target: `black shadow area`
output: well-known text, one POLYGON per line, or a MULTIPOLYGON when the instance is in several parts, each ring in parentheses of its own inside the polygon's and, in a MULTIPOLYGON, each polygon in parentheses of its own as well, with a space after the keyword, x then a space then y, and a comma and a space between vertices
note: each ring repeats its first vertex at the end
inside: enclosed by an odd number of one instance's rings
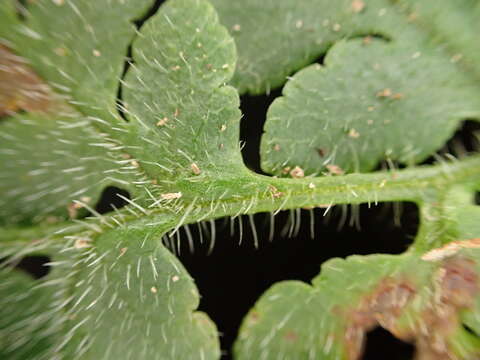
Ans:
POLYGON ((15 266, 16 269, 19 269, 29 274, 35 279, 39 279, 47 276, 50 271, 50 267, 46 264, 50 262, 50 258, 46 256, 26 256, 19 261, 15 266))
POLYGON ((103 191, 98 202, 95 207, 95 209, 98 213, 103 214, 119 209, 123 207, 129 203, 124 199, 131 199, 128 191, 112 186, 107 186, 103 191))
POLYGON ((362 360, 414 360, 415 346, 411 344, 402 341, 396 338, 389 332, 380 327, 378 327, 367 334, 366 344, 362 360))
POLYGON ((240 140, 242 144, 242 154, 244 162, 249 169, 261 174, 266 174, 261 170, 260 161, 260 144, 267 113, 269 107, 274 100, 281 95, 281 89, 273 90, 267 95, 263 95, 255 96, 245 95, 241 97, 241 110, 243 115, 240 126, 240 140))
POLYGON ((252 222, 245 216, 235 220, 232 235, 230 221, 225 219, 215 221, 216 241, 212 251, 209 239, 210 226, 206 226, 203 232, 203 243, 199 243, 200 233, 198 225, 190 225, 189 230, 192 234, 194 250, 189 250, 189 242, 183 229, 181 233, 179 258, 195 280, 202 296, 200 310, 206 312, 217 325, 222 334, 221 339, 222 348, 225 352, 224 359, 231 359, 230 349, 235 339, 242 319, 262 294, 274 283, 284 280, 299 280, 308 282, 319 273, 321 264, 332 257, 344 257, 355 254, 363 254, 384 253, 397 254, 406 250, 418 230, 418 208, 412 203, 383 203, 371 208, 366 206, 333 208, 323 217, 324 209, 317 209, 310 212, 306 210, 279 213, 275 218, 273 237, 270 242, 270 214, 258 214, 251 216, 252 222), (252 223, 256 224, 256 235, 252 230, 252 223), (315 221, 312 227, 311 218, 315 221), (312 239, 312 228, 315 235, 312 239), (258 241, 258 249, 254 244, 258 241))

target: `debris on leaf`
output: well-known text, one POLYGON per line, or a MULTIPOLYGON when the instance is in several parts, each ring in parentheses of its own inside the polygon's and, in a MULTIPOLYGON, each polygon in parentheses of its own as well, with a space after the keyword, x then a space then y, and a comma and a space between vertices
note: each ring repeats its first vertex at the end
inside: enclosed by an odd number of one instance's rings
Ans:
POLYGON ((181 192, 178 192, 174 193, 167 193, 161 194, 161 198, 165 200, 169 200, 181 198, 182 197, 182 193, 181 192))
POLYGON ((387 88, 385 88, 377 93, 377 97, 382 98, 386 98, 391 97, 393 93, 391 89, 387 88))
POLYGON ((292 178, 303 178, 305 175, 303 169, 298 166, 296 166, 289 173, 292 178))
POLYGON ((190 167, 191 167, 192 172, 196 175, 198 175, 202 172, 201 171, 199 167, 196 163, 192 163, 190 167))
POLYGON ((331 164, 327 164, 326 167, 330 174, 335 175, 343 175, 344 173, 343 169, 342 169, 337 165, 331 164))
POLYGON ((354 13, 359 13, 363 11, 366 5, 364 1, 360 0, 354 0, 351 5, 351 8, 354 13))
POLYGON ((278 190, 275 186, 271 185, 269 185, 269 189, 271 193, 274 198, 278 198, 282 196, 284 194, 278 190))

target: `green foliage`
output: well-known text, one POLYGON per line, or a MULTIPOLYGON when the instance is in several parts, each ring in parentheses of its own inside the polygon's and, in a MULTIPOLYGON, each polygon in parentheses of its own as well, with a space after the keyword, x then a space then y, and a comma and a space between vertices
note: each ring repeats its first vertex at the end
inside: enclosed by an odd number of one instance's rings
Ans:
MULTIPOLYGON (((473 203, 474 193, 480 189, 480 157, 472 155, 431 166, 413 166, 439 150, 463 120, 478 117, 480 110, 478 24, 480 5, 475 0, 448 1, 328 0, 292 1, 167 0, 137 31, 134 24, 154 6, 153 1, 37 1, 17 16, 18 2, 9 0, 0 2, 0 43, 26 59, 22 72, 35 71, 49 87, 46 107, 22 114, 18 99, 3 105, 10 116, 0 119, 0 221, 0 259, 5 259, 0 274, 0 357, 16 359, 219 359, 221 351, 215 326, 207 316, 196 311, 200 297, 189 274, 162 243, 162 237, 172 238, 182 225, 223 217, 293 209, 391 201, 413 201, 420 207, 421 228, 411 248, 402 256, 359 256, 327 262, 311 286, 300 282, 279 283, 265 293, 244 321, 234 352, 238 359, 357 359, 367 330, 378 324, 407 341, 416 341, 420 356, 442 356, 454 359, 475 359, 480 352, 480 340, 462 328, 462 322, 479 333, 479 258, 477 241, 460 241, 480 237, 479 207, 473 203), (268 92, 286 82, 283 94, 269 108, 261 152, 263 169, 273 177, 255 174, 243 165, 239 143, 239 94, 268 92), (103 188, 119 184, 133 195, 124 209, 102 215, 93 209, 103 188), (48 254, 53 269, 46 278, 34 282, 14 268, 15 262, 28 254, 48 254), (406 169, 368 173, 382 160, 397 160, 410 166, 406 169), (309 65, 326 52, 324 64, 309 65), (434 335, 438 347, 429 346, 434 335)), ((0 75, 14 70, 3 64, 0 75)))

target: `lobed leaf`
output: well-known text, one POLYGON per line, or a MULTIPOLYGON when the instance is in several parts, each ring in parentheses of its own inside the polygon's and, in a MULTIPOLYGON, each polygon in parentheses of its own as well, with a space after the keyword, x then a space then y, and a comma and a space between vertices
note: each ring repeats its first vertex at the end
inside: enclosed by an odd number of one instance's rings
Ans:
POLYGON ((204 1, 188 1, 180 0, 173 5, 166 3, 162 9, 162 14, 149 20, 141 30, 141 34, 133 44, 133 56, 135 63, 126 75, 123 89, 125 101, 126 114, 130 122, 126 127, 128 131, 125 141, 129 145, 139 161, 163 188, 172 188, 172 184, 184 180, 195 183, 214 177, 221 178, 237 174, 244 169, 238 144, 240 112, 238 94, 233 88, 225 85, 234 72, 236 54, 233 40, 219 23, 214 9, 204 1))
POLYGON ((383 159, 395 160, 412 165, 425 159, 443 145, 456 129, 460 120, 478 117, 480 113, 479 89, 453 65, 449 59, 425 48, 420 56, 415 47, 373 40, 365 41, 360 39, 336 44, 328 53, 323 66, 313 65, 300 71, 288 81, 283 90, 283 96, 275 100, 268 111, 261 151, 263 171, 275 174, 289 173, 283 169, 299 166, 309 175, 317 175, 331 172, 333 166, 344 172, 363 172, 371 170, 383 159))
POLYGON ((354 0, 331 2, 322 0, 310 1, 299 6, 293 1, 243 2, 235 5, 223 0, 213 0, 222 20, 231 31, 239 47, 239 60, 234 82, 240 92, 260 93, 282 85, 291 73, 312 62, 328 50, 325 68, 314 66, 302 70, 287 82, 282 98, 276 100, 268 112, 261 152, 263 171, 277 176, 287 174, 298 165, 306 174, 313 175, 371 170, 383 159, 394 160, 411 165, 422 161, 443 145, 457 127, 460 120, 478 117, 478 49, 475 45, 477 2, 465 0, 454 4, 444 0, 440 4, 429 1, 418 2, 377 0, 373 1, 354 0), (363 52, 360 40, 331 45, 342 39, 350 39, 364 36, 363 52), (388 44, 373 40, 376 36, 384 39, 388 44))
POLYGON ((9 270, 1 268, 0 273, 0 355, 1 359, 22 360, 32 359, 44 360, 49 359, 48 354, 55 340, 53 326, 56 314, 51 312, 52 291, 35 285, 39 285, 28 275, 17 270, 9 270))
MULTIPOLYGON (((236 349, 238 358, 356 358, 360 352, 364 333, 379 324, 403 339, 417 342, 421 354, 465 359, 478 355, 480 341, 461 327, 461 320, 478 333, 478 253, 478 241, 448 243, 453 239, 478 234, 471 195, 478 186, 478 157, 435 167, 315 179, 299 177, 319 174, 325 165, 337 165, 331 172, 370 170, 384 156, 409 163, 420 161, 441 145, 464 117, 478 116, 475 47, 469 44, 475 33, 476 2, 463 0, 458 8, 442 0, 444 11, 428 12, 430 8, 405 0, 338 1, 312 0, 301 6, 290 0, 241 3, 212 0, 239 47, 239 61, 235 76, 236 46, 207 0, 170 0, 136 32, 132 22, 147 12, 153 1, 101 1, 93 2, 36 2, 30 6, 24 23, 16 17, 13 2, 0 2, 2 44, 19 52, 50 85, 55 112, 20 113, 1 121, 0 161, 9 170, 0 175, 0 221, 21 224, 31 221, 48 222, 48 215, 65 216, 66 206, 79 195, 82 203, 95 202, 103 186, 119 182, 135 195, 123 211, 78 222, 74 226, 58 224, 36 228, 9 228, 1 234, 1 254, 13 260, 25 253, 47 250, 53 254, 53 272, 34 289, 47 289, 48 311, 35 310, 41 318, 54 314, 45 357, 50 359, 143 358, 176 359, 220 357, 216 328, 206 316, 196 311, 199 296, 191 278, 178 261, 161 243, 162 236, 172 237, 183 224, 217 217, 293 208, 408 199, 420 204, 422 228, 410 252, 401 256, 356 257, 328 262, 312 287, 298 282, 280 283, 265 294, 245 322, 236 349), (339 42, 328 52, 325 68, 315 65, 298 72, 287 84, 283 95, 270 109, 262 151, 265 169, 280 176, 287 166, 296 179, 277 179, 251 174, 242 163, 238 141, 240 113, 237 90, 225 84, 231 81, 242 92, 262 92, 283 84, 285 77, 323 54, 335 42, 339 42), (456 40, 442 29, 463 16, 470 20, 458 25, 466 35, 456 40), (418 253, 441 243, 446 245, 422 258, 418 253), (122 75, 130 42, 133 56, 122 75), (27 244, 33 233, 42 237, 40 243, 27 244), (351 39, 369 34, 382 36, 378 39, 351 39), (431 346, 433 334, 442 348, 431 346)), ((28 109, 15 100, 13 110, 28 109)), ((26 329, 21 338, 37 337, 26 329)), ((0 349, 10 351, 10 342, 0 349)))
POLYGON ((122 145, 91 127, 89 120, 71 109, 67 108, 55 113, 21 113, 0 123, 0 160, 3 170, 0 174, 0 224, 56 222, 70 217, 74 218, 86 208, 94 208, 103 188, 109 185, 128 186, 133 179, 143 178, 128 157, 122 156, 122 145))
POLYGON ((468 248, 479 246, 477 241, 460 243, 457 248, 445 248, 422 255, 409 254, 400 256, 387 256, 375 255, 366 257, 354 256, 346 260, 334 259, 322 265, 322 273, 312 281, 312 286, 296 281, 283 282, 275 285, 264 294, 244 320, 235 348, 236 358, 241 359, 257 358, 262 359, 294 358, 317 359, 358 359, 361 355, 366 333, 379 325, 402 340, 416 343, 418 359, 440 358, 459 359, 476 359, 480 351, 480 340, 463 329, 460 317, 461 313, 473 314, 479 298, 478 259, 478 250, 468 248))
POLYGON ((53 283, 59 283, 63 290, 56 295, 56 303, 61 304, 56 310, 62 314, 61 325, 63 329, 52 349, 52 358, 83 359, 96 359, 100 357, 107 359, 141 359, 145 358, 160 359, 189 359, 194 353, 200 359, 217 359, 220 354, 216 328, 204 313, 194 312, 199 302, 199 295, 192 280, 177 258, 162 245, 160 240, 161 232, 131 226, 106 232, 90 242, 86 234, 74 237, 63 251, 65 255, 57 258, 53 283))
POLYGON ((229 29, 237 44, 239 53, 238 67, 233 82, 241 93, 261 94, 282 85, 290 74, 313 62, 327 51, 333 43, 345 38, 363 37, 368 35, 381 37, 389 40, 406 39, 414 44, 435 44, 451 55, 455 60, 473 67, 479 57, 475 37, 477 33, 479 4, 473 0, 461 0, 453 3, 447 0, 428 0, 420 2, 412 0, 342 0, 333 2, 326 0, 311 0, 303 2, 300 7, 295 0, 269 0, 260 2, 253 0, 246 0, 239 3, 226 0, 212 0, 224 25, 229 29))
MULTIPOLYGON (((30 3, 25 14, 25 21, 11 26, 0 28, 0 36, 9 41, 17 52, 28 59, 33 67, 42 78, 47 79, 50 85, 61 94, 69 97, 71 102, 86 115, 96 117, 98 122, 106 121, 113 124, 123 121, 116 109, 116 102, 118 83, 123 71, 128 46, 135 34, 135 27, 132 22, 144 15, 153 4, 153 0, 97 1, 88 1, 74 2, 73 1, 38 1, 30 3)), ((15 3, 12 1, 3 1, 3 3, 15 3)), ((109 125, 103 125, 108 129, 109 125)))

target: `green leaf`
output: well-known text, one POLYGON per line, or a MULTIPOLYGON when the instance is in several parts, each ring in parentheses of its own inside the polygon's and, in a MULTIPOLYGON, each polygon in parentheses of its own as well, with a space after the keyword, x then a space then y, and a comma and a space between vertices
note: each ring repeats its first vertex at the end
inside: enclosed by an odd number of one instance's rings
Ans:
POLYGON ((336 166, 347 172, 371 171, 382 159, 398 160, 403 163, 414 164, 423 160, 443 145, 456 129, 460 120, 477 117, 480 112, 479 92, 476 86, 452 65, 450 59, 426 48, 421 55, 411 46, 376 41, 366 44, 361 39, 336 44, 329 52, 325 60, 325 66, 313 65, 299 72, 289 80, 283 90, 283 96, 275 100, 268 112, 262 144, 262 167, 267 172, 278 175, 285 173, 284 168, 299 166, 309 175, 318 175, 327 172, 329 167, 336 166))
POLYGON ((0 274, 0 358, 13 360, 42 359, 48 359, 47 355, 55 340, 52 332, 55 314, 49 311, 51 307, 52 295, 48 288, 37 287, 38 283, 29 276, 17 270, 11 270, 1 269, 0 274))
MULTIPOLYGON (((262 169, 274 175, 288 174, 290 170, 298 166, 308 174, 316 175, 326 171, 327 164, 335 173, 372 170, 381 159, 396 160, 408 164, 420 162, 442 146, 462 119, 478 117, 478 47, 474 46, 477 26, 475 21, 479 8, 477 3, 465 0, 454 4, 445 0, 440 3, 401 1, 392 3, 383 0, 369 1, 311 1, 300 6, 288 1, 279 4, 275 1, 258 2, 248 1, 233 5, 229 1, 213 0, 222 20, 231 31, 239 47, 239 61, 234 83, 241 92, 259 93, 281 85, 289 74, 311 62, 330 48, 332 43, 343 39, 369 35, 380 36, 389 41, 389 45, 376 42, 362 49, 359 40, 336 45, 327 52, 326 69, 313 66, 298 73, 288 82, 282 99, 277 99, 269 111, 262 144, 262 169)), ((372 38, 366 37, 364 42, 372 42, 372 38)))
POLYGON ((335 259, 323 264, 321 274, 312 281, 312 286, 296 281, 278 283, 268 290, 260 299, 243 322, 235 349, 236 359, 260 358, 265 359, 287 358, 324 359, 357 359, 361 354, 366 332, 380 325, 402 340, 416 343, 418 358, 436 358, 475 359, 480 352, 480 341, 462 328, 458 313, 472 310, 480 297, 478 286, 479 250, 459 249, 453 252, 443 249, 424 255, 384 256, 378 255, 365 257, 353 256, 345 260, 335 259))
POLYGON ((402 0, 400 2, 410 15, 410 19, 414 21, 418 27, 420 27, 427 31, 433 40, 440 46, 447 44, 448 51, 454 54, 453 61, 462 61, 463 68, 474 73, 477 78, 480 74, 480 62, 478 61, 480 54, 480 49, 477 44, 477 35, 480 30, 480 25, 478 21, 480 14, 480 4, 474 0, 464 0, 453 2, 446 0, 435 1, 431 0, 426 1, 402 0))
POLYGON ((62 313, 64 331, 53 348, 53 352, 69 359, 97 359, 99 355, 106 359, 156 358, 161 359, 189 359, 194 353, 200 359, 218 359, 220 354, 216 328, 205 314, 194 312, 199 302, 199 296, 192 280, 179 261, 160 243, 161 231, 152 231, 132 226, 106 232, 96 238, 94 244, 89 242, 85 234, 80 238, 73 238, 64 251, 65 255, 57 260, 59 264, 55 269, 57 279, 64 291, 56 299, 63 305, 57 309, 62 313), (69 274, 68 280, 63 277, 65 273, 69 274))
POLYGON ((24 223, 57 222, 70 216, 75 217, 76 212, 85 207, 92 208, 97 201, 102 190, 109 185, 122 187, 129 186, 132 179, 138 179, 142 176, 128 158, 122 157, 121 145, 104 133, 100 133, 92 127, 88 118, 68 109, 59 114, 45 113, 22 113, 0 123, 0 160, 3 170, 0 174, 0 223, 24 223), (78 199, 81 203, 72 203, 78 199))
POLYGON ((163 8, 163 16, 157 16, 148 21, 133 44, 133 56, 135 64, 127 73, 123 88, 125 101, 126 114, 130 122, 126 127, 128 131, 125 142, 132 145, 132 150, 141 163, 163 188, 171 188, 170 184, 182 179, 188 179, 192 182, 204 181, 210 177, 230 177, 229 173, 237 174, 244 169, 238 144, 240 112, 238 94, 233 88, 224 85, 232 76, 235 66, 235 45, 225 29, 219 25, 217 16, 213 8, 204 1, 181 1, 174 4, 167 3, 163 8))
POLYGON ((346 36, 354 36, 361 33, 354 25, 358 20, 354 18, 371 18, 370 13, 355 13, 351 6, 352 0, 341 0, 333 2, 322 0, 315 0, 304 2, 300 7, 296 1, 281 1, 269 0, 260 2, 253 0, 247 0, 240 2, 234 2, 227 0, 213 0, 212 2, 219 13, 221 20, 230 31, 236 42, 239 52, 238 64, 233 82, 241 93, 248 92, 255 94, 266 93, 282 84, 288 75, 308 64, 321 54, 325 52, 332 43, 341 39, 346 36))
POLYGON ((478 69, 478 48, 475 44, 478 25, 478 2, 470 0, 461 0, 454 3, 448 0, 426 0, 421 2, 410 0, 389 1, 385 0, 341 0, 333 2, 326 0, 312 0, 304 2, 299 6, 297 2, 269 0, 263 1, 247 0, 240 2, 234 2, 227 0, 211 0, 220 14, 221 22, 229 29, 237 44, 239 52, 238 68, 233 82, 241 93, 261 94, 282 85, 289 75, 314 61, 328 50, 332 44, 342 39, 369 35, 380 36, 393 41, 400 39, 407 40, 414 47, 419 43, 437 45, 445 49, 457 61, 474 66, 478 69))
POLYGON ((19 21, 16 12, 15 3, 12 1, 4 1, 0 3, 0 14, 2 14, 2 20, 0 23, 0 35, 6 34, 11 31, 12 27, 18 25, 19 21))
MULTIPOLYGON (((169 0, 136 33, 132 21, 146 13, 152 2, 104 1, 78 3, 61 1, 32 3, 25 22, 18 22, 11 7, 1 4, 9 27, 0 26, 0 34, 50 85, 55 104, 69 101, 68 112, 18 114, 2 120, 0 159, 9 169, 0 175, 1 193, 10 194, 0 208, 5 222, 21 226, 2 229, 0 255, 19 259, 25 253, 47 250, 52 257, 53 271, 37 288, 52 288, 53 340, 46 358, 89 359, 105 358, 214 359, 220 356, 217 331, 211 321, 197 310, 199 296, 192 280, 176 258, 161 243, 161 238, 175 235, 182 225, 220 217, 312 207, 408 200, 420 205, 422 227, 409 253, 401 256, 360 257, 329 262, 312 288, 299 282, 276 285, 284 299, 266 296, 268 317, 248 319, 236 349, 239 357, 266 358, 294 352, 291 358, 321 356, 359 351, 362 331, 379 322, 400 336, 417 336, 419 327, 415 319, 426 318, 420 311, 433 304, 434 280, 442 286, 442 274, 458 273, 460 298, 448 293, 448 334, 432 326, 451 354, 463 359, 478 350, 478 340, 459 327, 458 310, 462 310, 465 321, 478 332, 475 305, 457 302, 472 299, 470 279, 478 278, 478 254, 450 241, 476 232, 472 196, 480 183, 479 156, 434 166, 370 174, 301 178, 302 169, 294 168, 295 179, 283 179, 250 173, 243 164, 239 147, 239 102, 237 90, 226 84, 231 81, 242 91, 258 92, 283 84, 287 75, 308 64, 339 40, 369 34, 382 34, 384 41, 369 39, 368 48, 358 39, 342 40, 328 52, 325 69, 308 68, 295 75, 271 111, 279 107, 278 118, 295 122, 295 108, 311 115, 333 122, 330 136, 345 170, 368 170, 392 148, 388 156, 407 162, 417 162, 440 146, 457 125, 460 118, 478 115, 478 92, 471 58, 460 59, 455 49, 469 43, 439 36, 441 32, 412 20, 405 4, 373 0, 360 10, 349 0, 334 2, 313 0, 299 6, 295 1, 244 2, 249 18, 232 2, 213 1, 239 46, 239 69, 234 76, 237 55, 234 42, 206 0, 169 0), (120 183, 133 194, 128 206, 112 214, 101 215, 90 210, 92 218, 47 226, 49 214, 65 216, 65 208, 76 196, 89 197, 92 205, 104 185, 120 183), (389 115, 399 120, 391 132, 387 126, 374 127, 376 134, 350 124, 365 114, 359 91, 380 106, 376 122, 389 115), (407 293, 408 301, 392 324, 371 311, 371 299, 388 302, 382 314, 389 311, 389 297, 407 293), (354 151, 359 160, 353 162, 346 147, 355 140, 368 145, 370 152, 354 151), (447 244, 442 250, 433 253, 437 262, 421 260, 419 253, 447 244), (324 91, 321 101, 304 103, 310 90, 324 91), (341 341, 350 320, 355 321, 350 344, 341 341), (376 94, 389 88, 388 82, 399 99, 384 99, 376 94), (123 79, 122 73, 130 44, 133 59, 123 79), (381 300, 383 278, 394 291, 381 300), (77 179, 72 163, 92 175, 77 179), (21 227, 32 219, 41 223, 37 229, 21 227), (336 103, 325 103, 326 97, 334 94, 336 103), (123 104, 122 117, 117 111, 117 99, 123 104), (282 333, 293 322, 295 332, 282 333), (331 111, 331 116, 323 118, 325 108, 331 111), (416 300, 410 302, 410 286, 416 300), (407 140, 399 135, 410 130, 407 140), (46 174, 35 170, 49 168, 46 174), (415 147, 405 152, 408 143, 415 147), (447 258, 452 251, 459 256, 447 258)), ((300 134, 309 142, 319 129, 305 126, 300 130, 274 128, 275 119, 269 118, 267 140, 276 130, 290 140, 275 151, 292 151, 270 161, 276 173, 285 167, 302 165, 309 175, 320 173, 322 165, 299 145, 300 134)), ((436 27, 441 29, 447 18, 434 16, 436 27)), ((423 351, 428 354, 429 338, 422 335, 423 351)))
MULTIPOLYGON (((86 114, 98 118, 97 121, 123 122, 116 110, 116 97, 119 79, 122 74, 128 46, 135 34, 135 28, 132 21, 141 17, 153 4, 153 0, 97 1, 76 2, 62 1, 33 2, 27 6, 26 21, 7 28, 0 28, 0 35, 11 42, 16 50, 28 59, 35 70, 58 92, 69 97, 71 102, 86 114)), ((2 1, 10 4, 15 1, 2 1)))

